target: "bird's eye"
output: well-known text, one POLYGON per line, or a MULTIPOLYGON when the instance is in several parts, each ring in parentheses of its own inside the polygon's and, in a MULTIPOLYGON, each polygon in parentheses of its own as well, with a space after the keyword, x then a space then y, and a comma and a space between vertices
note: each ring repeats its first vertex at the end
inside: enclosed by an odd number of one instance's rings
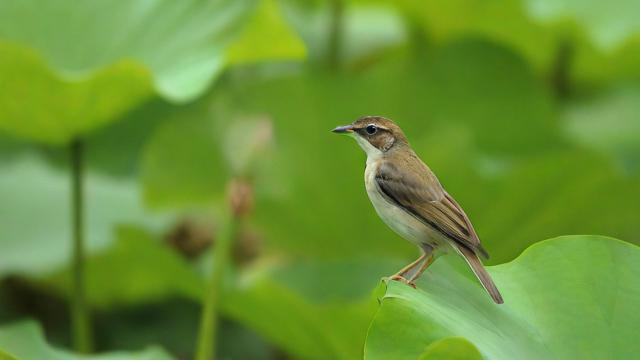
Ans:
POLYGON ((365 128, 365 129, 368 134, 371 135, 375 134, 377 131, 377 127, 375 125, 371 124, 365 128))

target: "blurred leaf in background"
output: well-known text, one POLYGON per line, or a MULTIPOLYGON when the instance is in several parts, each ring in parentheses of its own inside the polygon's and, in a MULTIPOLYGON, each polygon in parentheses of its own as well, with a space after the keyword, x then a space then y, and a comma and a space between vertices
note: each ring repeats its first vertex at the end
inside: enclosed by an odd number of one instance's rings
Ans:
POLYGON ((249 327, 255 329, 283 349, 297 358, 320 359, 351 359, 361 357, 362 348, 368 324, 376 309, 376 303, 370 300, 370 290, 373 284, 372 279, 377 279, 401 265, 401 263, 382 259, 376 262, 368 261, 294 262, 283 265, 267 268, 255 267, 240 283, 240 287, 227 296, 223 306, 226 314, 249 327))
POLYGON ((204 92, 225 66, 234 62, 273 58, 300 59, 304 54, 304 47, 281 21, 272 0, 214 1, 155 2, 129 1, 80 3, 64 0, 38 4, 11 0, 0 3, 0 49, 2 53, 0 90, 2 129, 31 139, 58 144, 112 121, 150 97, 154 92, 173 102, 187 102, 204 92), (243 49, 257 42, 273 40, 276 36, 281 46, 247 56, 243 49))
POLYGON ((480 37, 489 41, 509 48, 527 60, 537 69, 546 69, 550 67, 553 61, 555 42, 554 31, 545 28, 531 19, 522 5, 522 1, 512 0, 503 0, 490 2, 474 0, 457 0, 444 3, 436 1, 400 0, 398 5, 412 21, 415 26, 423 31, 428 39, 440 44, 458 40, 469 36, 480 37))
POLYGON ((173 359, 170 355, 163 350, 157 347, 152 347, 135 353, 117 352, 106 354, 92 356, 82 355, 82 356, 50 346, 46 341, 40 327, 34 322, 26 321, 19 323, 11 324, 0 327, 0 348, 17 359, 41 359, 64 360, 80 359, 113 360, 166 360, 173 359))
POLYGON ((634 220, 640 213, 640 206, 629 194, 638 194, 640 190, 640 181, 624 177, 610 161, 594 154, 578 152, 564 152, 534 159, 522 166, 515 168, 513 172, 497 183, 498 190, 477 217, 477 225, 487 247, 493 249, 491 263, 501 263, 512 259, 536 241, 535 237, 542 238, 562 234, 582 233, 591 234, 608 234, 618 236, 636 244, 640 243, 637 224, 634 220))
MULTIPOLYGON (((89 303, 98 308, 108 308, 120 305, 143 304, 148 302, 159 301, 179 296, 197 300, 201 298, 203 285, 202 280, 191 266, 167 245, 160 242, 144 231, 135 228, 123 227, 116 232, 117 242, 110 247, 108 251, 100 253, 89 259, 86 270, 87 282, 87 298, 89 303)), ((65 293, 70 294, 72 272, 67 271, 51 276, 47 283, 61 289, 65 293)))
POLYGON ((223 161, 221 150, 215 128, 209 118, 207 110, 191 115, 184 112, 180 116, 159 126, 144 147, 141 160, 140 175, 145 203, 152 207, 187 206, 191 204, 211 204, 212 200, 222 196, 229 172, 223 161))
POLYGON ((640 87, 636 86, 619 86, 596 96, 571 103, 567 107, 564 116, 564 127, 567 134, 579 144, 599 151, 611 156, 626 170, 636 174, 640 163, 640 87))
POLYGON ((524 4, 532 17, 542 22, 563 19, 571 19, 582 26, 597 46, 606 49, 615 48, 635 34, 640 34, 640 24, 632 14, 640 12, 640 5, 636 3, 622 0, 615 1, 607 4, 600 4, 568 1, 564 0, 559 1, 539 0, 526 0, 524 4))
MULTIPOLYGON (((61 267, 68 263, 71 255, 68 182, 68 177, 63 171, 54 168, 37 155, 30 154, 2 164, 0 172, 0 205, 2 236, 2 251, 0 257, 0 274, 44 275, 61 267)), ((87 234, 87 248, 90 254, 109 248, 115 237, 115 227, 119 224, 138 224, 158 231, 164 227, 171 218, 171 214, 151 214, 145 211, 141 203, 137 184, 129 180, 116 180, 97 174, 89 173, 87 179, 87 226, 90 230, 87 234)))
POLYGON ((272 60, 296 60, 303 59, 306 55, 306 49, 304 44, 298 36, 284 20, 281 15, 278 2, 275 0, 259 0, 257 8, 245 28, 242 32, 239 39, 232 43, 228 49, 226 57, 228 63, 232 64, 249 63, 267 59, 272 60))
POLYGON ((308 1, 282 0, 282 5, 286 18, 300 35, 303 39, 308 49, 309 63, 316 66, 325 67, 332 52, 339 54, 339 61, 351 67, 356 67, 369 63, 378 59, 388 52, 407 45, 409 35, 402 14, 394 3, 373 2, 323 1, 308 1), (334 38, 335 33, 339 33, 339 39, 334 38))

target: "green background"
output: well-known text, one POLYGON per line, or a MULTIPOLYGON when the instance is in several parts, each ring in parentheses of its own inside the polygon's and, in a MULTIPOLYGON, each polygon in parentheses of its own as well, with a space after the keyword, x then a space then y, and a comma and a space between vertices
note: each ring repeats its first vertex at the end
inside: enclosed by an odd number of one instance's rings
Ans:
POLYGON ((221 359, 486 359, 535 358, 627 358, 640 350, 633 340, 640 296, 638 269, 640 236, 640 38, 639 3, 632 1, 509 0, 401 1, 188 0, 44 1, 0 0, 0 350, 0 359, 72 359, 68 305, 72 290, 69 143, 80 140, 85 146, 86 288, 97 359, 193 359, 201 307, 212 257, 225 224, 227 183, 238 176, 251 182, 255 204, 233 240, 233 261, 224 277, 217 353, 221 359), (415 258, 419 252, 385 226, 372 209, 363 188, 364 155, 354 142, 328 131, 364 115, 384 115, 401 125, 413 147, 467 212, 491 257, 489 270, 505 298, 505 306, 493 306, 462 262, 452 256, 440 258, 418 283, 418 290, 379 281, 415 258))

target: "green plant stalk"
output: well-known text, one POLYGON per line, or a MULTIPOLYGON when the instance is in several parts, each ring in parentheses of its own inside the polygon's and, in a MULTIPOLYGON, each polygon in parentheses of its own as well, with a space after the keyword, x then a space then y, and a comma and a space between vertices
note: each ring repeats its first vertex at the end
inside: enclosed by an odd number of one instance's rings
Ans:
POLYGON ((575 55, 575 50, 573 45, 568 39, 560 39, 560 40, 557 46, 557 50, 551 71, 551 83, 556 96, 561 100, 567 100, 570 96, 572 92, 571 75, 571 69, 575 55))
POLYGON ((85 300, 84 288, 84 240, 83 236, 84 228, 83 224, 84 218, 83 159, 83 145, 81 140, 77 139, 71 143, 70 148, 71 169, 72 173, 71 180, 72 227, 73 231, 73 285, 71 303, 71 317, 72 339, 75 350, 80 353, 87 353, 91 351, 91 333, 88 313, 85 300))
POLYGON ((220 235, 216 240, 214 252, 212 259, 212 265, 210 279, 204 301, 204 307, 201 318, 196 357, 197 360, 208 360, 215 359, 216 353, 216 342, 219 302, 226 268, 229 262, 231 246, 235 237, 240 224, 240 218, 231 215, 225 223, 220 235))
POLYGON ((335 70, 339 69, 341 61, 342 35, 343 35, 344 19, 344 5, 343 0, 332 0, 329 2, 330 10, 330 23, 328 45, 328 62, 330 67, 335 70))

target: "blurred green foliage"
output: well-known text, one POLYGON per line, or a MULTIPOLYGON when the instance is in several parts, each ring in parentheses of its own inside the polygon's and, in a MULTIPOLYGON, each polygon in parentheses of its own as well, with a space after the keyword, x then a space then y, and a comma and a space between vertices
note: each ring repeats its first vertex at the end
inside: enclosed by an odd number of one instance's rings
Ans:
POLYGON ((42 331, 37 324, 29 321, 6 325, 0 328, 0 346, 7 351, 10 355, 6 356, 0 352, 1 359, 44 359, 61 360, 84 359, 107 360, 123 360, 127 359, 136 360, 160 360, 171 359, 170 355, 160 348, 152 347, 137 353, 115 352, 108 355, 82 356, 52 347, 46 343, 42 331))
MULTIPOLYGON (((256 204, 236 242, 234 267, 225 278, 220 355, 236 358, 352 359, 361 357, 369 323, 373 320, 365 355, 431 359, 502 357, 495 340, 506 328, 527 333, 537 328, 554 339, 515 339, 510 349, 526 352, 542 344, 560 358, 592 341, 591 355, 605 348, 593 337, 608 331, 620 335, 619 347, 628 350, 624 329, 597 318, 588 327, 577 314, 615 300, 625 307, 639 300, 616 290, 625 286, 637 248, 605 239, 559 240, 537 245, 514 262, 491 268, 508 304, 496 310, 451 259, 437 261, 416 292, 390 283, 380 309, 371 292, 381 276, 390 274, 414 256, 417 250, 390 231, 375 215, 362 186, 364 155, 353 142, 333 136, 328 130, 363 115, 383 115, 398 121, 416 150, 465 209, 491 256, 490 265, 511 261, 537 241, 566 234, 602 234, 640 245, 640 116, 640 28, 634 16, 640 11, 634 2, 618 0, 605 3, 512 0, 400 1, 362 0, 309 1, 279 0, 32 2, 0 0, 0 215, 0 319, 3 323, 32 316, 40 321, 54 346, 68 346, 67 327, 53 303, 68 300, 71 293, 69 167, 65 146, 74 138, 86 142, 86 182, 87 298, 95 314, 98 351, 138 350, 157 343, 177 358, 192 358, 199 305, 226 202, 226 187, 230 177, 243 175, 253 186, 256 204), (553 324, 535 324, 526 316, 529 308, 548 309, 553 324), (590 331, 574 344, 563 333, 571 324, 590 331), (481 324, 496 319, 483 339, 471 332, 474 320, 481 324), (463 318, 456 327, 433 318, 436 304, 447 317, 463 318), (407 343, 392 354, 380 353, 386 342, 400 338, 407 343)), ((24 323, 0 328, 0 349, 24 359, 46 356, 74 357, 46 344, 35 323, 24 323), (37 348, 16 347, 15 337, 39 342, 37 348)), ((142 358, 165 352, 155 348, 131 355, 142 358)))

